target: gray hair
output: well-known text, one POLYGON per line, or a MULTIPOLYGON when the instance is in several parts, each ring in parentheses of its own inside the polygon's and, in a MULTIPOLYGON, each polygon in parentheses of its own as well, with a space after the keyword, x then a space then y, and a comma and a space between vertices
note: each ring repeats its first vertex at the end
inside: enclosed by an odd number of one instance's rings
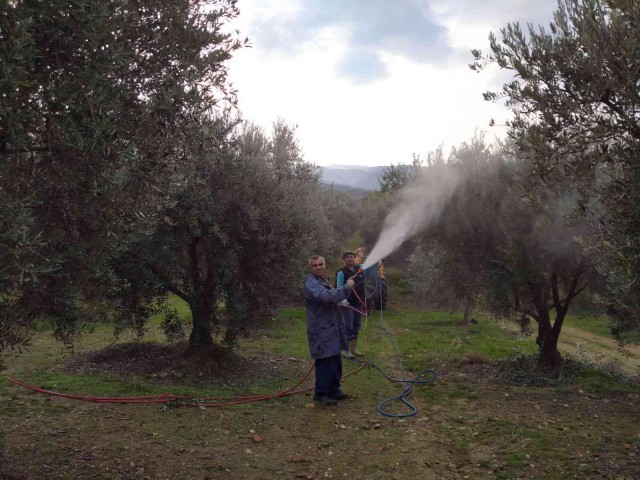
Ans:
POLYGON ((310 269, 311 267, 312 262, 318 260, 318 259, 322 259, 323 263, 327 264, 324 258, 324 257, 318 255, 314 255, 310 257, 308 263, 310 269))

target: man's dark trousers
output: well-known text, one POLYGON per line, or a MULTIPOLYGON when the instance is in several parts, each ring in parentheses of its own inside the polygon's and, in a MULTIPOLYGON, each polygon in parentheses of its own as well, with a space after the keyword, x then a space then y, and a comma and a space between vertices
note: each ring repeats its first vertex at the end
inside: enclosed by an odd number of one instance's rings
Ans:
POLYGON ((327 358, 315 359, 315 368, 316 380, 315 393, 319 396, 323 396, 333 394, 339 391, 342 374, 342 361, 339 354, 327 358))

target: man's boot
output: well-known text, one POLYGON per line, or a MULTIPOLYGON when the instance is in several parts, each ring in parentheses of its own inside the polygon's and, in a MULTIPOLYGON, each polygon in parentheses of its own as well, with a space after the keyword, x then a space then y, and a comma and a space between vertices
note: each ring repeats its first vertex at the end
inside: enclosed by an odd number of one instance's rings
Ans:
POLYGON ((357 343, 357 339, 351 339, 349 343, 349 350, 352 355, 357 356, 363 356, 363 353, 359 352, 356 347, 357 343))

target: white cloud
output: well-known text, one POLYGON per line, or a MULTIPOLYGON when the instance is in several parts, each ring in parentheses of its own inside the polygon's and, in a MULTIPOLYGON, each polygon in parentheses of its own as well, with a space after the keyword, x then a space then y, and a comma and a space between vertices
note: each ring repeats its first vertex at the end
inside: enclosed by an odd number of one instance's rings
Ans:
POLYGON ((500 122, 509 114, 502 106, 484 102, 482 92, 501 86, 496 69, 477 74, 466 66, 473 60, 468 50, 472 48, 486 48, 489 31, 494 30, 519 17, 521 12, 542 18, 542 13, 550 17, 553 6, 538 11, 531 2, 488 1, 481 2, 461 1, 427 5, 422 1, 422 11, 431 15, 429 20, 445 27, 450 55, 437 61, 426 61, 414 52, 410 56, 400 48, 390 48, 384 43, 368 42, 365 49, 380 64, 361 62, 369 71, 350 72, 352 76, 345 76, 345 63, 354 53, 353 23, 322 20, 311 36, 303 37, 294 31, 296 19, 304 17, 303 1, 273 1, 245 0, 240 3, 241 16, 234 25, 252 40, 253 47, 236 53, 230 65, 230 77, 239 92, 239 106, 245 117, 267 128, 278 116, 299 126, 298 137, 306 158, 318 164, 387 165, 392 162, 410 162, 413 153, 426 153, 444 143, 447 148, 469 139, 477 128, 487 129, 489 135, 504 135, 504 127, 488 128, 489 119, 494 118, 500 122), (254 37, 256 25, 269 27, 281 40, 289 35, 295 49, 269 48, 257 41, 264 36, 264 31, 254 37))

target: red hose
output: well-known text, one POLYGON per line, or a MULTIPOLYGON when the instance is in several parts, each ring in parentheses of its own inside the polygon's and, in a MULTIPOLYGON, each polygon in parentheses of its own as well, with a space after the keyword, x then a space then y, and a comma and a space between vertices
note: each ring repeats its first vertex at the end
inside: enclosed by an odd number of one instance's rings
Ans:
MULTIPOLYGON (((306 392, 312 390, 313 386, 296 390, 309 376, 315 366, 313 364, 303 377, 293 386, 285 390, 271 394, 222 398, 220 397, 206 397, 199 399, 201 402, 189 403, 179 403, 180 400, 184 401, 188 400, 195 401, 196 399, 189 396, 164 393, 157 395, 130 397, 100 397, 81 395, 66 394, 45 389, 27 383, 11 376, 7 376, 8 380, 17 385, 36 392, 58 397, 88 402, 101 403, 144 404, 150 404, 165 403, 174 401, 179 406, 204 407, 213 407, 237 405, 247 403, 266 400, 306 392), (207 403, 207 401, 222 401, 217 403, 207 403)), ((358 368, 341 377, 344 379, 353 374, 361 370, 367 364, 363 362, 358 368)))

